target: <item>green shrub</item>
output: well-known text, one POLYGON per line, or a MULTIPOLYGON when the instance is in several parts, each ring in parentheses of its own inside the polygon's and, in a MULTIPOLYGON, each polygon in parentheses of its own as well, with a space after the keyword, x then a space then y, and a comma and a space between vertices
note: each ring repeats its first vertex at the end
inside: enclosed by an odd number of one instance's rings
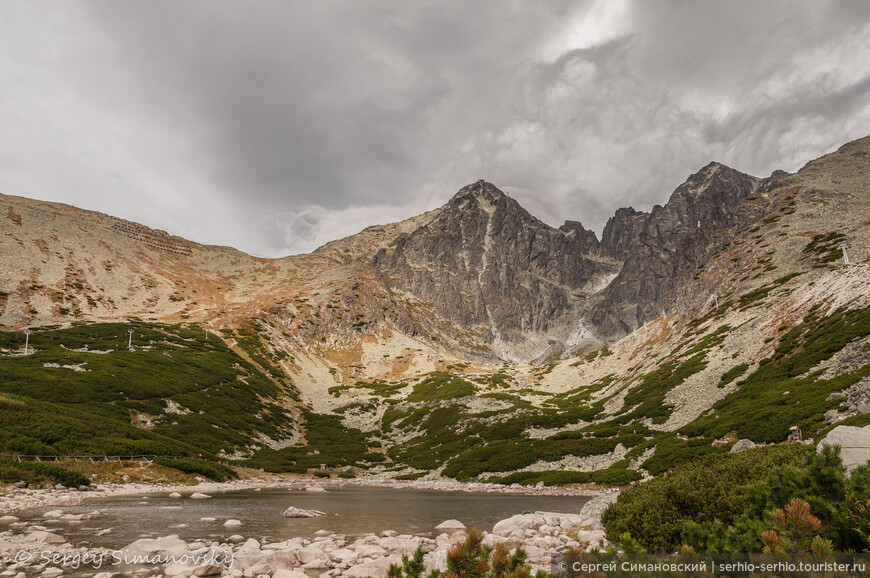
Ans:
POLYGON ((211 480, 219 482, 223 482, 229 479, 234 479, 238 477, 237 472, 230 467, 222 464, 187 458, 158 458, 153 461, 159 465, 181 471, 185 473, 201 475, 211 480))
POLYGON ((626 485, 643 478, 639 472, 622 468, 611 467, 607 469, 597 471, 592 474, 592 481, 597 484, 617 486, 618 485, 626 485))
POLYGON ((730 524, 747 509, 750 486, 765 478, 768 470, 775 465, 801 463, 813 450, 800 444, 748 450, 737 454, 721 453, 677 466, 673 471, 638 486, 625 490, 616 502, 605 511, 602 518, 609 539, 615 541, 627 531, 649 551, 675 551, 683 542, 683 530, 689 522, 700 525, 730 524))
POLYGON ((749 364, 743 363, 733 367, 722 375, 719 382, 718 387, 722 388, 725 387, 733 381, 744 373, 749 368, 749 364))
POLYGON ((656 476, 680 464, 686 463, 707 455, 723 452, 726 448, 717 448, 711 445, 710 441, 704 438, 699 439, 683 440, 679 439, 673 434, 666 434, 655 438, 656 447, 655 454, 644 463, 644 467, 651 474, 656 476))
POLYGON ((41 462, 20 462, 2 458, 0 462, 0 483, 12 483, 23 480, 29 484, 48 481, 70 487, 86 486, 90 485, 90 480, 84 475, 66 469, 56 464, 41 462))

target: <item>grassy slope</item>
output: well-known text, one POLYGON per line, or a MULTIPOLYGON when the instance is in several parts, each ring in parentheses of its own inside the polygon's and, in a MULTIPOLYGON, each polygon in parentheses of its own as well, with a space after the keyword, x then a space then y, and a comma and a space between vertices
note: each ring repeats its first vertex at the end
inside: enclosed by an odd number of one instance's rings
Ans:
MULTIPOLYGON (((614 375, 534 404, 521 398, 507 376, 476 376, 434 371, 413 384, 381 382, 357 384, 376 394, 371 406, 385 405, 380 431, 366 433, 342 425, 341 417, 304 412, 306 445, 256 451, 244 464, 280 472, 301 472, 318 466, 367 468, 379 464, 409 479, 437 469, 454 478, 526 483, 627 483, 641 476, 628 465, 648 451, 654 453, 642 466, 654 476, 691 459, 728 451, 730 444, 714 447, 712 441, 731 431, 757 442, 783 442, 790 425, 799 424, 807 436, 823 433, 822 415, 840 402, 827 400, 830 393, 843 390, 870 373, 866 365, 828 380, 812 369, 850 343, 870 336, 870 309, 837 312, 825 318, 812 311, 803 322, 781 335, 775 354, 753 372, 723 370, 723 380, 736 381, 741 386, 703 415, 674 433, 655 431, 672 409, 663 403, 666 393, 706 366, 706 355, 719 345, 730 329, 726 324, 688 331, 679 345, 653 370, 620 385, 626 404, 610 416, 593 394, 614 383, 614 375), (609 454, 619 445, 627 450, 623 458, 595 472, 566 471, 554 463, 570 456, 580 458, 609 454), (532 438, 529 430, 556 428, 588 421, 578 430, 532 438), (516 472, 541 460, 555 465, 547 471, 516 472), (488 398, 498 403, 490 410, 471 407, 488 398)), ((295 396, 295 392, 283 392, 267 375, 279 371, 277 362, 254 334, 239 332, 233 336, 245 338, 244 349, 261 367, 247 363, 213 334, 207 343, 197 328, 135 324, 101 324, 35 332, 30 338, 35 353, 26 357, 0 356, 0 453, 216 455, 245 449, 260 432, 279 440, 292 422, 277 400, 295 396), (139 413, 152 417, 151 430, 132 425, 139 413), (127 327, 134 329, 134 352, 126 349, 127 327), (78 365, 87 371, 48 367, 44 364, 78 365), (167 399, 183 408, 184 414, 168 412, 167 399)), ((0 349, 20 348, 21 335, 0 334, 0 349)))
MULTIPOLYGON (((278 402, 284 395, 277 386, 213 335, 205 342, 202 330, 180 326, 112 323, 33 332, 29 340, 34 351, 26 357, 0 356, 0 453, 56 455, 125 455, 138 454, 215 456, 221 451, 243 450, 259 432, 280 439, 293 421, 278 402), (139 415, 148 417, 154 425, 147 429, 133 425, 139 415), (133 350, 127 350, 128 329, 134 329, 133 350), (46 365, 79 366, 83 371, 46 365), (183 409, 175 413, 169 401, 183 409)), ((23 346, 21 334, 0 333, 0 348, 13 351, 23 346)))

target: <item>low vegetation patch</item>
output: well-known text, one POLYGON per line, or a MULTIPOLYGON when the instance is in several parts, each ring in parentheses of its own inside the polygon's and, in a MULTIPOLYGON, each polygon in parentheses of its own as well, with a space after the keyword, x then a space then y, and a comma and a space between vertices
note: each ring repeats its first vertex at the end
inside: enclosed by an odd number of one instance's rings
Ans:
POLYGON ((21 481, 31 484, 49 482, 53 484, 61 484, 67 487, 89 486, 91 482, 86 476, 66 469, 59 465, 51 463, 23 461, 18 461, 7 459, 0 459, 0 483, 9 484, 21 481))
POLYGON ((679 465, 671 472, 623 492, 616 503, 607 508, 602 518, 609 540, 617 541, 627 533, 649 551, 675 551, 684 543, 683 532, 689 522, 701 525, 732 524, 748 508, 750 487, 765 478, 769 469, 775 466, 802 463, 814 450, 800 444, 748 450, 737 454, 721 453, 679 465))
MULTIPOLYGON (((30 337, 31 353, 24 357, 0 357, 0 452, 8 454, 45 455, 134 455, 187 456, 198 455, 215 460, 221 450, 231 453, 249 446, 260 432, 278 440, 293 424, 279 401, 286 393, 212 334, 208 340, 197 326, 132 323, 81 324, 72 328, 34 331, 30 337), (129 330, 133 330, 132 348, 128 350, 129 330)), ((20 349, 21 334, 0 333, 0 349, 20 349)))

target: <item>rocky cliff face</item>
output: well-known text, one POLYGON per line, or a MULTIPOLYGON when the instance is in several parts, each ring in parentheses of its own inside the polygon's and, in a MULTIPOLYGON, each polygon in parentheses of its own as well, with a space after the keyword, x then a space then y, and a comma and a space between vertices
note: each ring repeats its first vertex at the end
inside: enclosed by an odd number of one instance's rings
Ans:
POLYGON ((591 254, 599 250, 600 244, 594 232, 590 230, 585 229, 579 221, 568 220, 563 225, 559 227, 560 231, 573 238, 576 243, 577 248, 584 254, 591 254))
POLYGON ((717 163, 710 163, 676 189, 665 206, 655 206, 648 216, 629 210, 622 210, 609 222, 602 246, 614 256, 624 256, 625 262, 618 276, 600 295, 590 314, 590 320, 600 337, 610 339, 621 336, 658 315, 664 309, 674 305, 673 290, 688 280, 726 240, 722 233, 746 215, 742 203, 760 183, 758 179, 717 163))
POLYGON ((400 235, 390 247, 380 250, 373 259, 374 266, 382 273, 385 283, 393 292, 405 292, 428 304, 434 314, 464 327, 479 327, 485 343, 500 344, 524 341, 530 334, 544 333, 566 322, 565 316, 570 314, 576 324, 580 299, 574 294, 595 276, 598 266, 586 253, 598 242, 578 225, 567 232, 553 228, 533 217, 514 200, 489 183, 480 181, 462 189, 425 225, 409 233, 400 235))
POLYGON ((623 261, 636 252, 640 234, 644 224, 649 216, 649 213, 641 212, 630 207, 618 209, 613 217, 608 220, 603 231, 600 247, 603 255, 623 261))

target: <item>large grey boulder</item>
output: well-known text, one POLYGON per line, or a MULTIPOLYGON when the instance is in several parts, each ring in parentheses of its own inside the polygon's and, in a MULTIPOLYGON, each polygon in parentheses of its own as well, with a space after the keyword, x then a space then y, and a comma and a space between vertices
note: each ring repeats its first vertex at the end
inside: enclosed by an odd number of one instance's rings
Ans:
POLYGON ((870 426, 861 427, 847 426, 838 426, 831 430, 825 438, 820 441, 817 447, 820 452, 824 445, 839 445, 841 449, 841 457, 848 473, 858 466, 867 464, 870 459, 870 426))
POLYGON ((509 536, 513 531, 520 530, 526 530, 530 529, 535 530, 547 523, 545 519, 540 513, 532 513, 528 514, 519 514, 507 519, 502 520, 496 523, 492 533, 502 536, 509 536))
POLYGON ((51 544, 60 544, 66 542, 65 538, 57 534, 45 531, 33 531, 27 535, 25 539, 29 541, 51 544))
POLYGON ((177 559, 189 553, 188 545, 176 535, 171 535, 163 537, 151 539, 141 539, 134 542, 122 549, 123 554, 129 556, 139 556, 158 557, 161 559, 173 558, 177 559))
POLYGON ((734 444, 730 450, 730 453, 739 453, 743 451, 757 447, 757 445, 752 441, 748 439, 741 439, 734 444))

